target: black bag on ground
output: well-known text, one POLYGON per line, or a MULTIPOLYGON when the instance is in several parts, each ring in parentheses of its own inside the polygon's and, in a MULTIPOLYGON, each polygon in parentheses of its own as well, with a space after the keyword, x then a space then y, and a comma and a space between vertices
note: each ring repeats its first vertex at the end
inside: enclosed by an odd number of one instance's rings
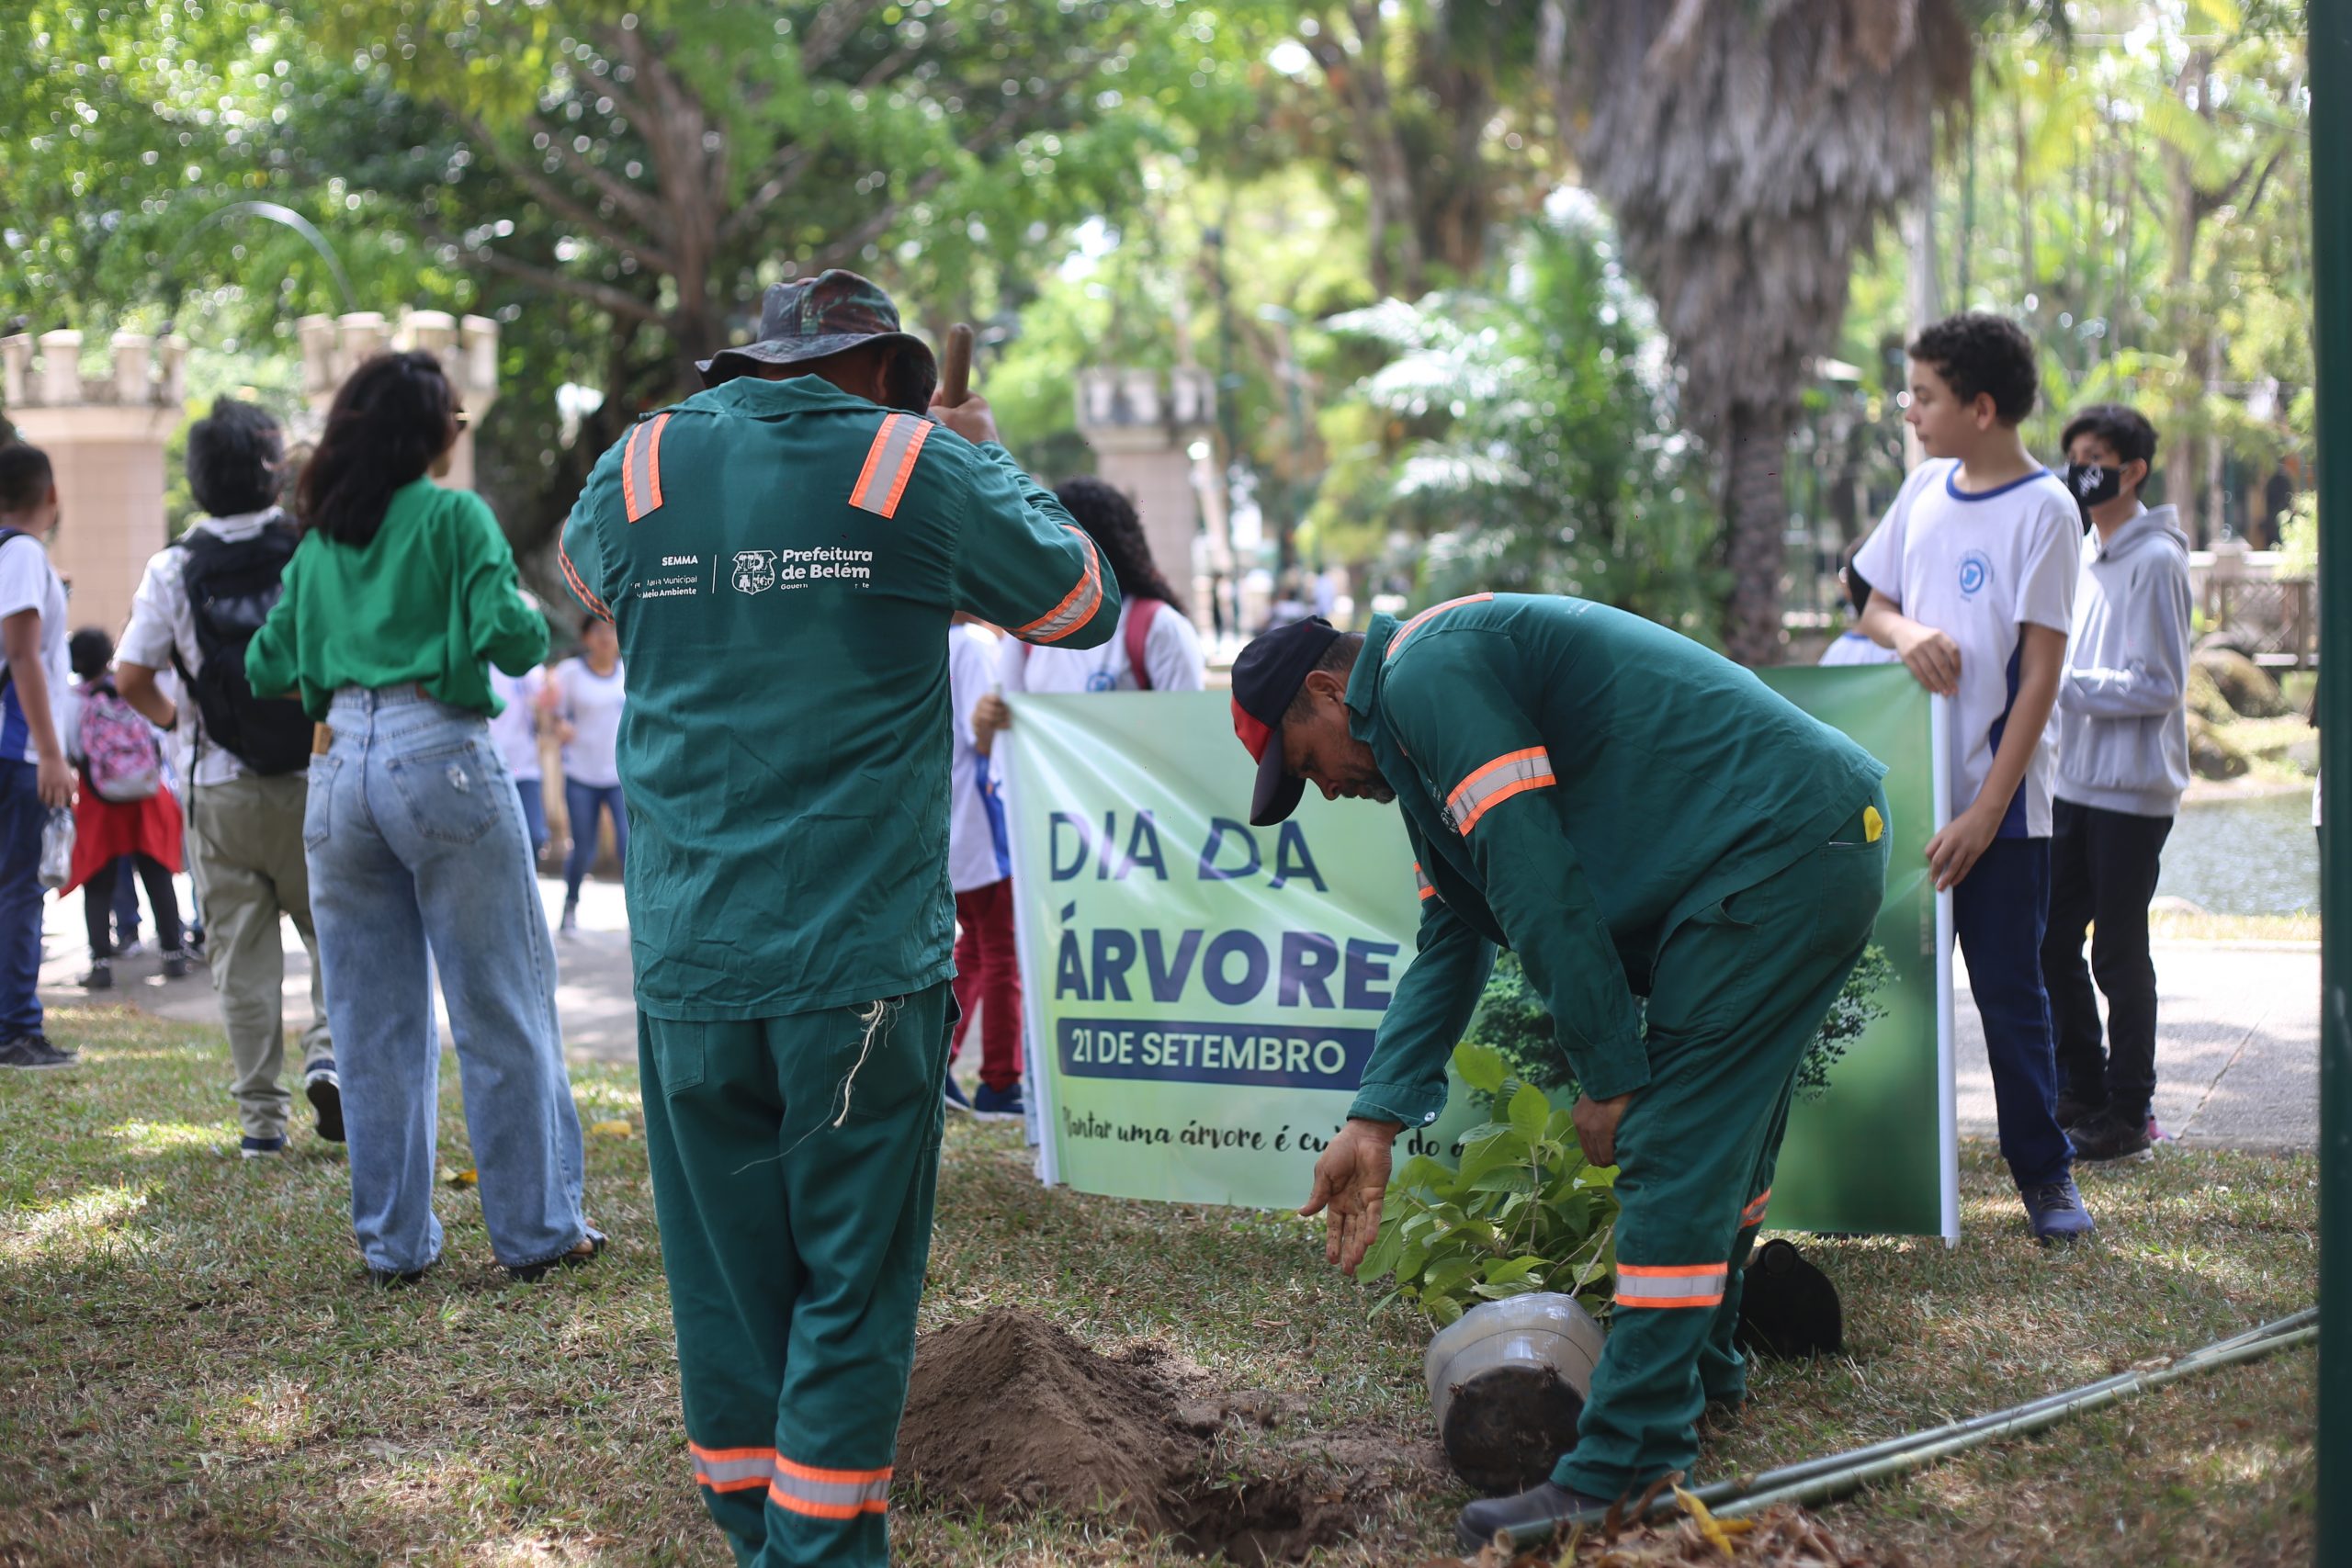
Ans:
POLYGON ((1799 1358, 1843 1352, 1842 1303, 1830 1279, 1785 1239, 1774 1238, 1758 1248, 1744 1275, 1736 1343, 1749 1353, 1780 1358, 1799 1358))
POLYGON ((230 751, 253 773, 266 776, 288 774, 307 767, 311 754, 312 724, 297 698, 256 698, 246 677, 246 649, 282 594, 282 574, 300 538, 293 524, 279 521, 246 539, 226 540, 208 532, 191 532, 175 543, 185 553, 183 579, 201 665, 193 674, 174 656, 187 694, 201 715, 204 739, 230 751))

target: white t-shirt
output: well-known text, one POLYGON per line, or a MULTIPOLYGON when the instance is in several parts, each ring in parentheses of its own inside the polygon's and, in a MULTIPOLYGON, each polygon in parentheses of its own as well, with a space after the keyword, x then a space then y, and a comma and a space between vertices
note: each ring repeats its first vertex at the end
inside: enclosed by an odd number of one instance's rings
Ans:
POLYGON ((598 676, 582 660, 575 657, 558 664, 552 677, 559 694, 558 715, 573 728, 574 735, 561 749, 561 763, 566 779, 594 787, 609 787, 619 784, 616 757, 618 734, 625 700, 625 663, 617 661, 610 676, 598 676))
POLYGON ((489 671, 492 692, 506 706, 489 725, 491 737, 506 763, 510 773, 517 781, 540 779, 543 773, 536 730, 537 703, 548 680, 543 668, 535 666, 521 676, 509 675, 492 665, 489 671))
MULTIPOLYGON (((1951 726, 1951 804, 1955 816, 1973 803, 1984 784, 2016 693, 2022 625, 2031 624, 2068 633, 2079 566, 2081 513, 2063 480, 2045 469, 1990 491, 1970 493, 1957 489, 1957 459, 1928 461, 1912 474, 1877 530, 1856 550, 1854 568, 1899 604, 1905 616, 1950 635, 1960 649, 1961 669, 1951 726)), ((1998 830, 2001 837, 2046 837, 2051 833, 2054 754, 2052 730, 2047 728, 1998 830)))
MULTIPOLYGON (((1004 692, 1051 694, 1140 690, 1126 653, 1125 627, 1136 603, 1122 603, 1118 629, 1105 644, 1088 649, 1034 647, 1011 637, 1004 638, 999 654, 999 679, 1004 692)), ((1163 603, 1154 615, 1145 635, 1145 660, 1154 692, 1197 691, 1204 688, 1205 663, 1198 635, 1188 617, 1163 603)))
POLYGON ((949 864, 952 890, 959 894, 989 886, 1012 874, 1001 797, 990 768, 991 758, 978 751, 971 722, 973 709, 995 683, 996 638, 979 626, 966 625, 950 629, 949 658, 953 738, 949 815, 949 864))
MULTIPOLYGON (((179 714, 175 751, 180 774, 200 786, 220 784, 243 776, 246 769, 225 747, 201 745, 202 716, 195 703, 180 701, 173 656, 193 676, 204 663, 184 581, 187 548, 177 545, 154 553, 147 564, 116 654, 117 661, 133 663, 156 671, 159 691, 173 700, 179 714)), ((207 534, 232 543, 251 538, 269 525, 286 520, 283 511, 274 506, 262 512, 197 520, 187 530, 188 535, 207 534)))
MULTIPOLYGON (((40 615, 40 660, 48 682, 48 704, 62 751, 66 732, 65 709, 72 681, 67 653, 68 637, 66 592, 40 539, 22 534, 0 546, 0 619, 30 609, 40 615)), ((37 763, 40 755, 14 679, 0 697, 0 758, 37 763)))

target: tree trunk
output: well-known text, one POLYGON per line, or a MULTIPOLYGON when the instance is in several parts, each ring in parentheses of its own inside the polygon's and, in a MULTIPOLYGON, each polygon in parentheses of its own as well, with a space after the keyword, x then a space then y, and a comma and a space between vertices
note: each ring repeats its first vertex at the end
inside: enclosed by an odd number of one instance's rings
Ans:
POLYGON ((1786 507, 1782 477, 1789 421, 1780 413, 1736 404, 1728 420, 1724 506, 1727 563, 1734 578, 1724 626, 1726 652, 1738 662, 1752 667, 1776 663, 1781 655, 1781 580, 1785 568, 1786 507))
MULTIPOLYGON (((2166 218, 2168 243, 2167 292, 2175 301, 2174 342, 2184 353, 2186 393, 2181 402, 2191 417, 2177 449, 2181 457, 2166 486, 2166 499, 2174 502, 2195 548, 2210 547, 2215 521, 2208 512, 2208 444, 2199 431, 2208 414, 2203 403, 2211 353, 2210 318, 2186 299, 2194 278, 2199 235, 2207 209, 2188 153, 2168 143, 2164 153, 2171 209, 2166 218)), ((2193 51, 2176 85, 2201 114, 2210 103, 2208 56, 2193 51)))

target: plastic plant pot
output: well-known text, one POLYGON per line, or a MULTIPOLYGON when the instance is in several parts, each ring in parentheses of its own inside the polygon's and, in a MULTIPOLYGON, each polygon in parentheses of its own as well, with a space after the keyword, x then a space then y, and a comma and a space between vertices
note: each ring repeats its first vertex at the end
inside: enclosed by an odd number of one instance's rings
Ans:
POLYGON ((1435 1336, 1425 1353, 1424 1369, 1441 1440, 1456 1472, 1484 1495, 1502 1495, 1524 1490, 1547 1478, 1557 1458, 1574 1446, 1577 1426, 1605 1338, 1603 1329, 1570 1295, 1532 1292, 1479 1304, 1435 1336))

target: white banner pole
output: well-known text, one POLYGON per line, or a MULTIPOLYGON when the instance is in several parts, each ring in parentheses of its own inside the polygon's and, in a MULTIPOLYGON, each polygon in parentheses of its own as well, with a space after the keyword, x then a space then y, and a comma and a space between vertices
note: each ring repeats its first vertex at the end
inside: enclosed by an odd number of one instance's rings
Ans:
MULTIPOLYGON (((1948 1247, 1956 1247, 1960 1238, 1956 1094, 1955 1009, 1953 963, 1954 935, 1952 893, 1948 889, 1935 893, 1935 940, 1940 1209, 1942 1235, 1948 1247)), ((1929 696, 1934 830, 1939 833, 1951 821, 1951 703, 1941 695, 1929 696)))
MULTIPOLYGON (((1044 992, 1030 957, 1037 949, 1029 933, 1031 899, 1020 897, 1017 882, 1014 909, 1017 963, 1022 979, 1022 1035, 1029 1139, 1036 1146, 1036 1172, 1043 1186, 1059 1185, 1051 1073, 1047 1071, 1040 1034, 1044 992)), ((1023 756, 1018 701, 1007 698, 1017 717, 1013 728, 998 732, 996 745, 1004 763, 1005 816, 1010 852, 1016 867, 1028 864, 1023 840, 1023 813, 1013 807, 1021 786, 1018 775, 1023 756)))

